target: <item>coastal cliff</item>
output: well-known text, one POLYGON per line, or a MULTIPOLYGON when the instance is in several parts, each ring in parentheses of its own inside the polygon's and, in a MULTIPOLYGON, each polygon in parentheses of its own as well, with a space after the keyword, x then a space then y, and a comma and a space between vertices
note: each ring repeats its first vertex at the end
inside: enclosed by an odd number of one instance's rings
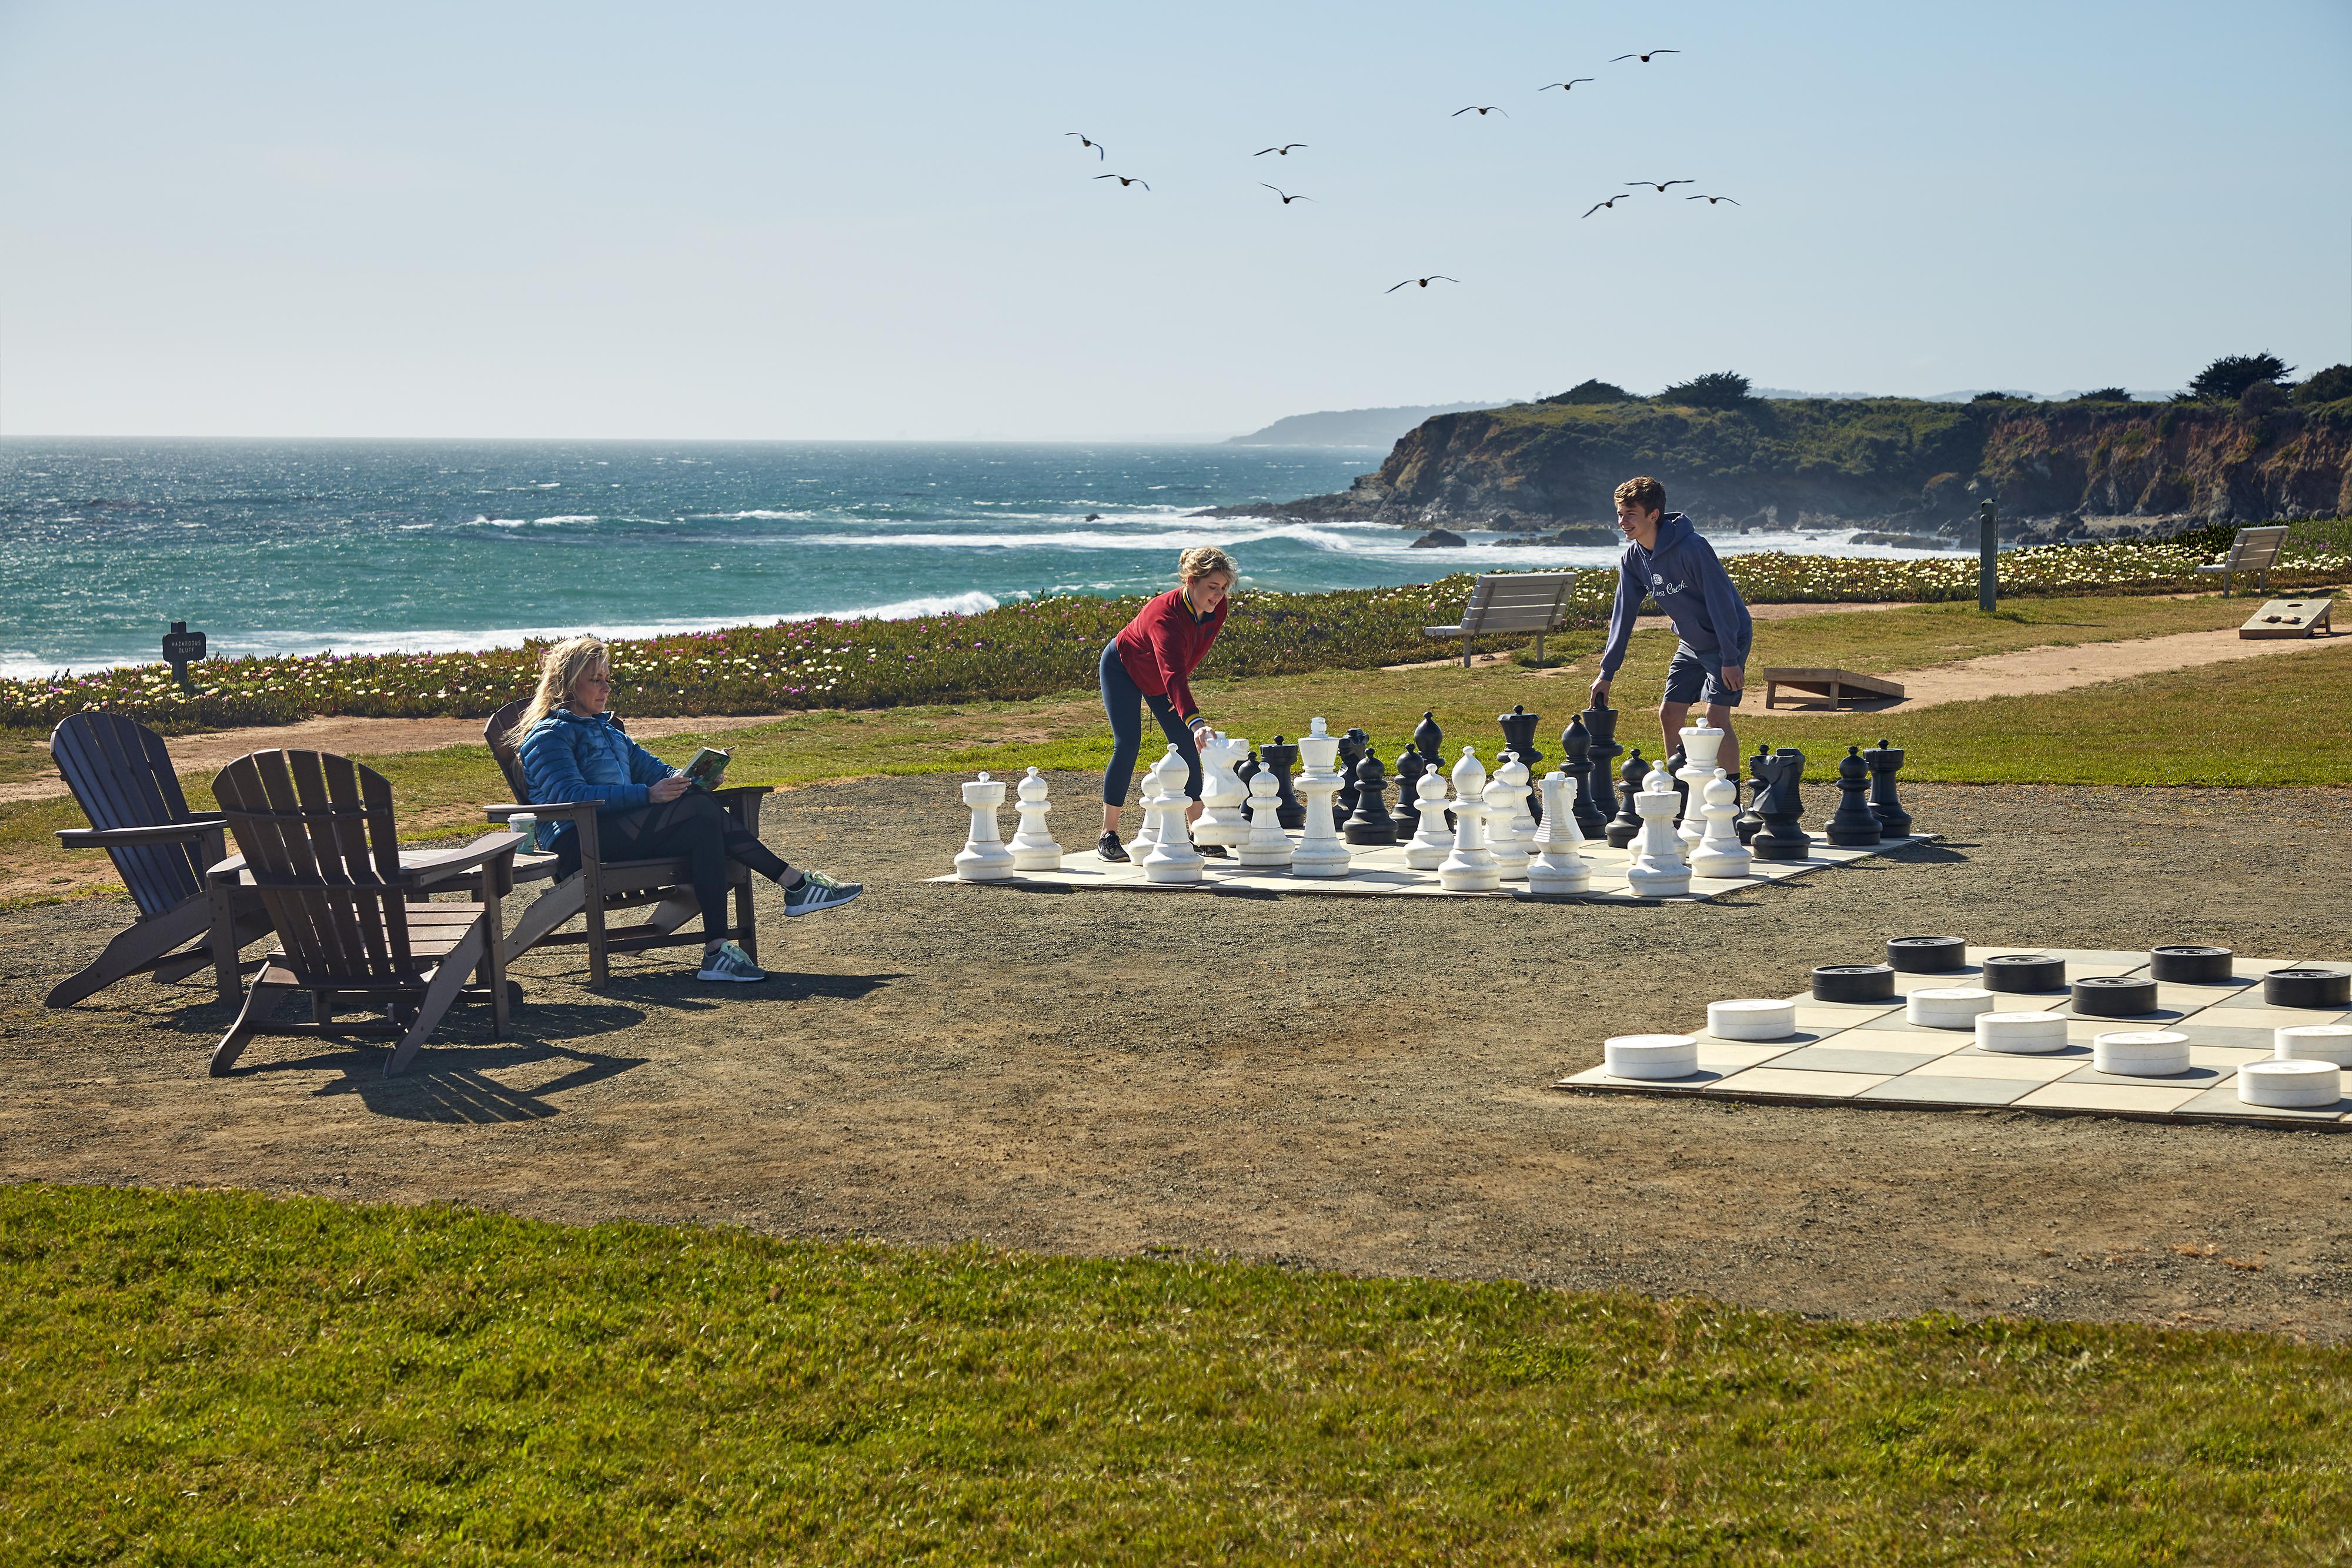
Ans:
POLYGON ((1226 514, 1537 532, 1612 521, 1613 486, 1636 473, 1658 476, 1674 506, 1713 532, 1807 528, 1878 528, 1899 534, 1955 536, 1987 497, 1998 502, 2005 538, 2136 537, 2195 526, 2352 513, 2352 400, 2297 407, 2256 397, 2242 404, 1983 402, 1958 404, 1905 399, 1760 401, 1718 409, 1635 399, 1604 402, 1545 402, 1432 417, 1400 439, 1380 468, 1344 492, 1272 506, 1224 508, 1226 514))

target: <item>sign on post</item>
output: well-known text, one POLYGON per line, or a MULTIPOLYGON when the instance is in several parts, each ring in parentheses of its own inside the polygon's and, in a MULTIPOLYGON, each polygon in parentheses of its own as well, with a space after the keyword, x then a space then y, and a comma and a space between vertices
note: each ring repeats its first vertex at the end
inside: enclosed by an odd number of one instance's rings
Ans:
POLYGON ((204 659, 206 654, 206 637, 203 632, 189 632, 185 621, 174 621, 163 641, 162 649, 163 658, 171 664, 175 682, 184 690, 192 689, 187 674, 187 665, 191 661, 204 659))

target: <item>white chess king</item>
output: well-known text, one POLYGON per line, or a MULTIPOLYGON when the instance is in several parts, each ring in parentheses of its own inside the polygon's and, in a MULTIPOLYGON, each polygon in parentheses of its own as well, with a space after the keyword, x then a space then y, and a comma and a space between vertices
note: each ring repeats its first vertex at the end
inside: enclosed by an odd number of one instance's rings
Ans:
POLYGON ((1339 737, 1329 735, 1324 718, 1312 718, 1309 732, 1297 740, 1303 767, 1294 784, 1306 807, 1304 831, 1291 859, 1290 869, 1294 876, 1331 878, 1347 876, 1352 860, 1349 847, 1339 833, 1333 815, 1333 800, 1342 782, 1336 767, 1339 737))

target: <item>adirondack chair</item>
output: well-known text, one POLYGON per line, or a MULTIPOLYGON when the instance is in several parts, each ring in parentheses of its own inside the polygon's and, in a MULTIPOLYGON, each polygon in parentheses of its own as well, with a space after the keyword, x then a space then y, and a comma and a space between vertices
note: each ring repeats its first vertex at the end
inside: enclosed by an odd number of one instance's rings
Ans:
MULTIPOLYGON (((533 814, 543 823, 574 822, 579 837, 581 869, 538 896, 520 916, 504 946, 508 962, 536 946, 585 946, 592 989, 608 984, 610 954, 701 943, 705 936, 678 930, 698 913, 685 859, 606 861, 600 852, 594 802, 530 803, 529 787, 510 730, 528 703, 519 698, 491 716, 483 733, 517 803, 487 807, 488 820, 501 823, 520 811, 533 814), (648 906, 651 912, 642 920, 615 927, 607 918, 613 913, 648 906), (583 929, 572 933, 559 930, 576 916, 583 919, 583 929)), ((758 953, 751 872, 730 859, 727 864, 734 912, 729 932, 756 963, 758 953)), ((722 788, 713 793, 748 831, 757 834, 762 800, 772 787, 749 784, 722 788)))
POLYGON ((1479 578, 1458 625, 1423 628, 1426 637, 1461 639, 1463 664, 1468 669, 1472 662, 1473 639, 1484 634, 1534 632, 1536 658, 1540 662, 1545 635, 1558 629, 1575 582, 1575 573, 1491 573, 1479 578))
POLYGON ((211 1073, 225 1075, 255 1034, 395 1039, 383 1071, 388 1078, 405 1069, 478 967, 486 969, 495 1036, 502 1038, 509 1017, 499 918, 520 836, 498 832, 440 853, 401 852, 396 841, 390 785, 381 774, 337 755, 306 750, 273 750, 240 758, 217 775, 213 789, 242 852, 240 868, 215 871, 215 876, 250 882, 279 940, 246 992, 244 1006, 213 1053, 211 1073), (476 871, 474 903, 434 902, 426 894, 468 868, 476 871), (310 992, 312 1020, 278 1023, 270 1015, 288 993, 310 992), (383 1008, 387 1017, 337 1023, 334 1011, 357 1005, 383 1008))
POLYGON ((119 715, 85 712, 68 716, 52 731, 51 756, 91 826, 57 833, 65 848, 105 848, 140 914, 136 923, 117 935, 90 964, 53 988, 45 1000, 49 1008, 67 1008, 130 976, 150 973, 159 983, 173 983, 212 964, 223 1002, 238 1000, 238 949, 268 932, 268 922, 257 897, 227 895, 219 933, 204 872, 226 854, 222 816, 190 812, 163 740, 153 732, 119 715))

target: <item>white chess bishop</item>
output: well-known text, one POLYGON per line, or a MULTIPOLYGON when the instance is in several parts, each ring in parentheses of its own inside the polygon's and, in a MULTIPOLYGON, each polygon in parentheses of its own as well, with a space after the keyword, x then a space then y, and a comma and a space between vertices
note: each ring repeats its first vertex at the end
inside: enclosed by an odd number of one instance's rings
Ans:
POLYGON ((967 842, 952 862, 955 879, 969 882, 1005 880, 1014 872, 1014 856, 1002 841, 997 815, 1004 801, 1006 785, 983 770, 975 780, 961 785, 961 800, 971 813, 967 842))
POLYGON ((1433 765, 1422 774, 1416 786, 1415 797, 1419 814, 1418 827, 1403 851, 1406 862, 1412 870, 1435 871, 1452 852, 1453 831, 1447 821, 1445 777, 1433 765))
POLYGON ((1290 865, 1294 851, 1293 842, 1278 823, 1277 813, 1279 800, 1278 788, 1271 768, 1255 773, 1247 780, 1247 796, 1250 807, 1247 834, 1240 844, 1237 858, 1244 867, 1255 869, 1285 869, 1290 865))
POLYGON ((1332 878, 1347 876, 1351 862, 1350 851, 1338 831, 1333 815, 1333 800, 1343 781, 1336 768, 1339 737, 1328 734, 1324 718, 1312 718, 1309 732, 1297 739, 1303 767, 1293 786, 1307 808, 1303 832, 1291 859, 1290 869, 1294 876, 1332 878))
POLYGON ((1448 892, 1486 892, 1500 888, 1501 871, 1486 842, 1485 825, 1488 811, 1484 797, 1487 773, 1472 747, 1465 746, 1451 775, 1455 793, 1453 810, 1456 820, 1452 850, 1437 869, 1440 887, 1448 892))
POLYGON ((1153 792, 1146 798, 1147 826, 1154 832, 1151 846, 1139 862, 1149 882, 1167 884, 1197 883, 1202 879, 1205 860, 1191 841, 1185 815, 1191 804, 1182 788, 1191 769, 1173 744, 1147 778, 1153 792))
POLYGON ((1745 878, 1752 873, 1752 852, 1738 840, 1735 821, 1738 813, 1738 789, 1725 769, 1717 767, 1704 787, 1705 832, 1691 854, 1690 870, 1695 876, 1708 878, 1745 878))
POLYGON ((1636 841, 1637 854, 1626 872, 1631 892, 1639 896, 1661 896, 1685 894, 1690 891, 1690 873, 1674 821, 1680 801, 1662 764, 1654 768, 1633 800, 1642 821, 1641 834, 1636 841))
POLYGON ((1020 821, 1010 844, 1013 870, 1023 872, 1056 871, 1061 868, 1064 852, 1045 821, 1052 808, 1048 800, 1049 785, 1038 768, 1030 767, 1016 789, 1015 809, 1020 821))
POLYGON ((1543 820, 1533 837, 1527 873, 1530 892, 1541 894, 1576 894, 1590 890, 1590 866, 1581 854, 1582 834, 1573 817, 1573 785, 1563 772, 1556 770, 1546 775, 1540 785, 1544 805, 1543 820))
POLYGON ((1204 771, 1202 798, 1203 810, 1191 830, 1195 844, 1237 847, 1244 841, 1249 824, 1240 810, 1246 797, 1243 782, 1234 770, 1248 755, 1250 743, 1217 731, 1202 752, 1204 771))
MULTIPOLYGON (((1500 881, 1525 881, 1528 876, 1529 848, 1515 820, 1526 808, 1528 770, 1513 753, 1505 752, 1482 795, 1488 809, 1486 833, 1488 852, 1495 860, 1500 881)), ((1527 827, 1530 837, 1535 824, 1529 813, 1527 827)))
POLYGON ((1725 737, 1723 729, 1703 724, 1682 727, 1677 733, 1685 760, 1675 775, 1685 785, 1684 813, 1677 831, 1687 853, 1704 837, 1703 789, 1717 769, 1717 757, 1725 737))

